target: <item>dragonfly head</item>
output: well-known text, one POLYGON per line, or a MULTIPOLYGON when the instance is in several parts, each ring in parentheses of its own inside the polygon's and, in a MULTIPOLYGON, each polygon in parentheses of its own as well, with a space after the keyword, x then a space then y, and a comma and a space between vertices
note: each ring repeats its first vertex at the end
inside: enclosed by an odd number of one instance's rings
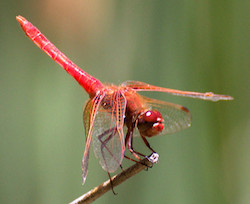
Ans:
POLYGON ((164 121, 161 114, 158 110, 148 110, 146 111, 141 113, 138 117, 137 122, 137 126, 139 131, 141 135, 148 137, 151 137, 156 135, 160 133, 164 128, 164 121))

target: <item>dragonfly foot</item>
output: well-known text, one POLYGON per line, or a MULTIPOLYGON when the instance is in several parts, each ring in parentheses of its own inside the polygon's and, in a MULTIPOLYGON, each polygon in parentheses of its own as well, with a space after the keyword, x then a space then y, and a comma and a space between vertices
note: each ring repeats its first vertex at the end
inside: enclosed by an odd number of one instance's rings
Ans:
POLYGON ((114 191, 114 188, 111 176, 109 172, 108 173, 107 171, 108 175, 110 181, 111 189, 114 195, 115 195, 119 194, 114 191))
POLYGON ((113 185, 112 188, 111 188, 114 195, 118 195, 119 194, 115 192, 113 188, 113 185))

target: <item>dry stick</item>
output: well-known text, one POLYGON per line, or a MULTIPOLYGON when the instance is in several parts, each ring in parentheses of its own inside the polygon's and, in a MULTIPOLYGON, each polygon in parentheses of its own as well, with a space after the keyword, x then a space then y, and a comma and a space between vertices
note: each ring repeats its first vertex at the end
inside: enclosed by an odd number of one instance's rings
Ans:
MULTIPOLYGON (((138 173, 144 169, 149 167, 153 165, 153 163, 148 160, 146 158, 142 160, 141 163, 137 163, 128 168, 119 174, 116 175, 112 177, 112 179, 113 187, 114 187, 120 184, 131 177, 138 173)), ((110 180, 105 181, 105 182, 91 190, 90 191, 71 202, 70 204, 88 204, 94 201, 105 193, 112 189, 111 188, 110 180)))

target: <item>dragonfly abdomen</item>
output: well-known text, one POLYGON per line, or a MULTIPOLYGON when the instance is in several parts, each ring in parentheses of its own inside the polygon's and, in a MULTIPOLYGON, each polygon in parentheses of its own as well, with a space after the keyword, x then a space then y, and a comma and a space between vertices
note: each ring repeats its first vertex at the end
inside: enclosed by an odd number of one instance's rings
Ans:
POLYGON ((73 76, 78 83, 85 89, 90 96, 91 97, 95 96, 97 92, 101 90, 104 87, 102 83, 97 79, 88 74, 81 69, 68 58, 62 52, 56 48, 56 46, 49 41, 39 30, 23 17, 22 16, 18 16, 16 17, 22 28, 28 37, 42 50, 55 61, 62 67, 72 76, 73 76))

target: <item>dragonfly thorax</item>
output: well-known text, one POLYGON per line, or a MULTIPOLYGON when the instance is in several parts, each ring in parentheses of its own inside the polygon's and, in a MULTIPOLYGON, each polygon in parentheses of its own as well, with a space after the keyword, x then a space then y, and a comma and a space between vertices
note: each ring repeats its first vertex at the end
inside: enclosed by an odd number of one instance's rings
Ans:
POLYGON ((137 122, 137 126, 139 131, 142 136, 151 137, 159 134, 164 128, 164 121, 161 114, 158 110, 148 110, 146 111, 141 113, 138 117, 137 122))

